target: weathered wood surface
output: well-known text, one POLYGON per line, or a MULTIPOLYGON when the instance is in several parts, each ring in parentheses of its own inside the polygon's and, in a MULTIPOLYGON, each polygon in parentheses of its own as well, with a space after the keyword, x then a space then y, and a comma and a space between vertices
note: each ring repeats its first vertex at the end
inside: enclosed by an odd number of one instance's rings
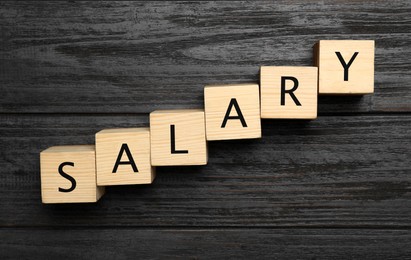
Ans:
POLYGON ((19 2, 0 2, 0 235, 0 258, 148 258, 269 258, 302 259, 309 258, 378 259, 409 258, 411 229, 411 72, 411 1, 324 1, 320 3, 291 0, 287 1, 197 2, 19 2), (153 185, 111 187, 99 203, 84 205, 41 205, 39 176, 39 151, 53 145, 94 143, 94 133, 104 128, 148 126, 148 113, 155 109, 203 107, 203 88, 205 84, 258 81, 259 65, 312 65, 311 46, 319 39, 376 39, 375 94, 362 97, 319 97, 319 118, 313 121, 281 120, 263 120, 263 139, 209 143, 209 165, 202 167, 161 167, 153 185))
POLYGON ((0 230, 1 238, 8 237, 0 240, 0 254, 5 258, 31 259, 35 256, 40 259, 58 259, 62 258, 83 259, 216 259, 370 259, 405 259, 411 255, 411 232, 402 230, 387 230, 319 229, 241 229, 215 230, 191 229, 185 230, 175 229, 138 230, 127 228, 123 229, 88 229, 82 230, 74 229, 30 230, 8 229, 0 230))
POLYGON ((146 113, 159 108, 203 107, 203 86, 207 84, 252 81, 258 81, 259 65, 312 65, 312 46, 318 39, 376 39, 375 94, 360 98, 320 97, 319 113, 372 112, 411 112, 411 62, 411 23, 409 18, 411 11, 411 1, 366 1, 309 3, 305 1, 247 2, 142 2, 2 2, 0 12, 0 76, 1 93, 0 100, 0 112, 16 113, 21 112, 35 112, 44 113, 57 112, 96 113, 123 112, 146 113))
POLYGON ((410 147, 411 119, 410 115, 364 116, 325 116, 313 121, 271 120, 263 121, 263 139, 209 143, 209 162, 207 166, 189 167, 159 167, 156 179, 152 185, 107 187, 107 192, 99 203, 87 205, 42 205, 40 201, 39 162, 39 152, 50 145, 69 144, 86 144, 94 142, 94 132, 107 127, 144 126, 147 122, 147 116, 123 115, 112 116, 108 115, 51 115, 47 116, 14 115, 0 117, 0 139, 2 146, 0 168, 0 209, 0 226, 114 226, 237 226, 285 227, 290 226, 319 227, 375 227, 388 228, 411 227, 411 151, 410 147))

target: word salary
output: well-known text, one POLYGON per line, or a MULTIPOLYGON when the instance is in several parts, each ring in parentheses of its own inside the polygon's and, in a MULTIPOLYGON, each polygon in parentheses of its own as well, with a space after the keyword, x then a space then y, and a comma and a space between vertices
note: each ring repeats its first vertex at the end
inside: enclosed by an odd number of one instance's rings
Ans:
POLYGON ((158 110, 149 113, 150 128, 123 128, 103 130, 95 134, 95 145, 54 146, 40 152, 42 203, 74 203, 97 202, 105 192, 105 186, 112 185, 151 184, 155 178, 155 166, 206 165, 208 160, 207 141, 261 138, 261 118, 272 119, 315 119, 317 115, 317 104, 318 94, 339 95, 362 95, 374 92, 374 40, 320 40, 314 47, 314 66, 261 66, 260 71, 260 83, 254 83, 204 86, 204 109, 158 110))

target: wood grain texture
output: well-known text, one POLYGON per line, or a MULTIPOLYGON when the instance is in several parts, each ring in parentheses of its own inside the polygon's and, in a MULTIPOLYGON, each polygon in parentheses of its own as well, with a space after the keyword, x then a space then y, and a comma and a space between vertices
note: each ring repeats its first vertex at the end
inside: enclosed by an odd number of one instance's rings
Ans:
POLYGON ((4 116, 0 117, 0 141, 2 145, 0 167, 0 209, 0 226, 140 226, 198 226, 211 227, 228 226, 269 227, 359 227, 390 228, 411 227, 411 196, 410 129, 411 115, 318 117, 315 121, 263 120, 263 139, 209 142, 209 162, 207 166, 185 167, 158 167, 156 180, 150 185, 107 187, 105 196, 96 205, 42 205, 40 201, 39 167, 38 152, 50 145, 93 143, 95 133, 100 129, 116 127, 140 127, 147 123, 147 116, 125 115, 75 116, 65 115, 33 116, 29 115, 4 116))
POLYGON ((96 229, 32 230, 28 233, 24 230, 6 229, 0 230, 0 236, 9 238, 0 240, 0 253, 5 259, 12 258, 26 259, 35 256, 41 259, 71 258, 76 259, 92 258, 105 259, 248 259, 393 259, 401 259, 408 258, 410 254, 411 231, 397 230, 309 229, 244 229, 238 230, 234 229, 214 230, 192 229, 184 230, 174 229, 140 230, 126 228, 124 229, 96 229))
POLYGON ((182 108, 201 108, 203 104, 203 85, 251 81, 258 81, 259 66, 263 65, 308 66, 313 64, 312 44, 322 39, 368 39, 376 41, 375 77, 375 94, 355 99, 325 97, 319 98, 319 113, 374 112, 411 112, 410 98, 411 78, 411 22, 409 18, 411 2, 404 1, 364 1, 307 3, 303 1, 249 2, 166 2, 107 2, 103 3, 83 2, 2 2, 0 12, 0 84, 3 92, 0 98, 0 112, 34 112, 45 113, 56 112, 95 113, 124 112, 147 113, 157 109, 182 108))
POLYGON ((411 200, 410 126, 411 122, 411 36, 411 1, 323 1, 319 3, 296 0, 283 1, 218 1, 162 2, 158 1, 112 2, 57 2, 0 1, 0 8, 0 258, 114 258, 207 258, 364 259, 383 259, 406 258, 410 256, 411 200), (203 108, 203 87, 210 84, 258 82, 260 66, 309 66, 313 64, 312 44, 323 39, 356 39, 375 40, 375 94, 362 97, 319 97, 319 118, 313 121, 262 121, 262 139, 237 141, 211 142, 209 146, 209 165, 199 167, 160 167, 153 185, 108 187, 104 197, 94 205, 41 205, 39 152, 50 146, 94 143, 94 133, 107 128, 148 126, 149 112, 160 109, 203 108))

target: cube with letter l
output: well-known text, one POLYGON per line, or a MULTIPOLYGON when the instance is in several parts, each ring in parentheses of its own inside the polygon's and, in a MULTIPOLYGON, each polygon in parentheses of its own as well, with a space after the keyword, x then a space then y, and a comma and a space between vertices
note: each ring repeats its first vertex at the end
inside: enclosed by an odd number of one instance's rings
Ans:
POLYGON ((206 165, 208 159, 206 138, 205 133, 205 121, 204 110, 196 109, 184 109, 180 110, 157 110, 150 113, 151 147, 151 161, 153 166, 202 165, 206 165))

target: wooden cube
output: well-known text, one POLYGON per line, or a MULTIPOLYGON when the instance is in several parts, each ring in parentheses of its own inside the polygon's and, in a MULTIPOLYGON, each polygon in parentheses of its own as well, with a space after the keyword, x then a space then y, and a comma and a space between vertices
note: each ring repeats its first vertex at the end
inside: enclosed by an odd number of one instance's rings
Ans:
POLYGON ((157 166, 195 165, 203 165, 207 164, 207 148, 205 132, 205 125, 204 110, 194 109, 186 109, 184 110, 160 110, 150 113, 151 145, 151 159, 152 165, 157 166))
POLYGON ((314 60, 319 69, 319 94, 366 94, 374 92, 374 40, 320 40, 314 47, 314 60))
POLYGON ((261 128, 260 107, 259 88, 258 84, 234 84, 232 85, 220 85, 206 86, 204 89, 205 111, 206 119, 206 136, 207 140, 223 140, 238 139, 261 138, 261 128))
POLYGON ((150 142, 150 128, 123 128, 121 129, 108 129, 100 131, 96 135, 96 151, 97 173, 97 185, 101 186, 114 185, 145 184, 151 184, 155 177, 155 167, 151 167, 150 142))
POLYGON ((105 191, 104 187, 97 187, 96 180, 95 145, 75 145, 71 146, 56 146, 48 148, 40 153, 42 203, 73 203, 96 202, 103 195, 105 191))
POLYGON ((317 67, 300 67, 262 66, 260 74, 261 108, 261 118, 280 119, 315 119, 317 116, 317 98, 318 94, 317 83, 317 67))

